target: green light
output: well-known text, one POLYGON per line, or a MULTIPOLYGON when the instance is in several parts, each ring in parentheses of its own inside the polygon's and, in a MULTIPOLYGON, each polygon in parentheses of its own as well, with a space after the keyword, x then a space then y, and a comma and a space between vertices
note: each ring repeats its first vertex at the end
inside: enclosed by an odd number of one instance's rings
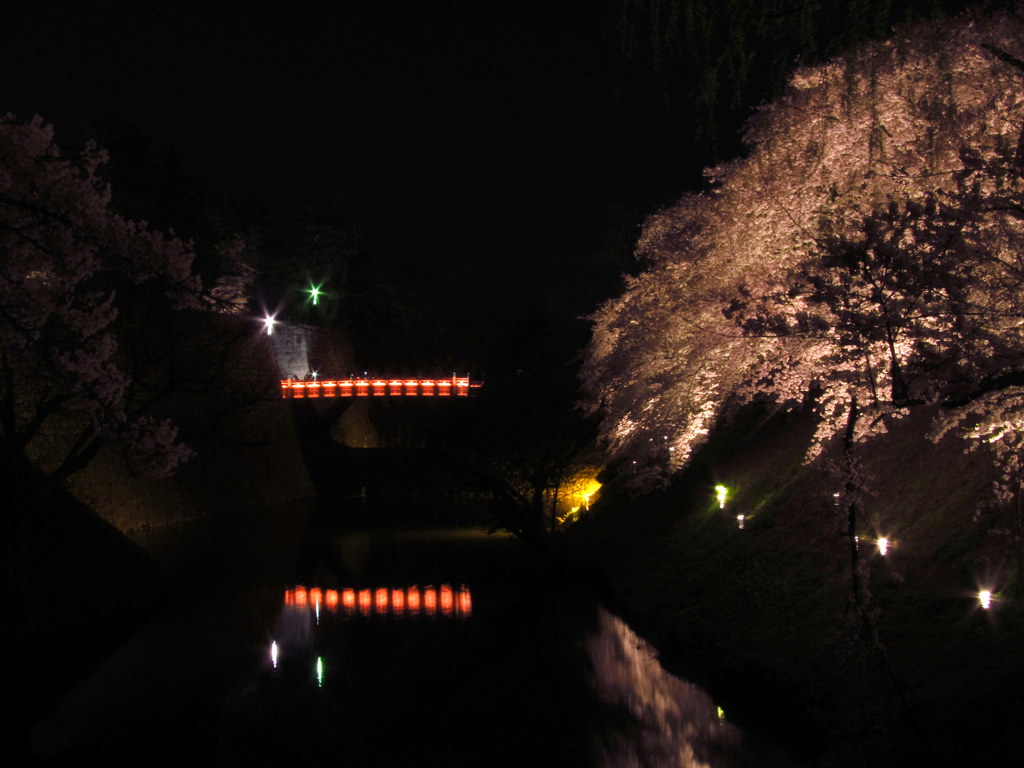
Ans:
POLYGON ((308 291, 313 305, 317 305, 319 301, 321 294, 320 286, 312 285, 311 283, 311 287, 308 291))
POLYGON ((725 509, 726 500, 728 495, 728 489, 722 485, 715 485, 715 492, 720 509, 725 509))
POLYGON ((318 683, 318 687, 322 687, 323 683, 324 668, 323 661, 322 657, 317 657, 316 667, 316 671, 318 683))

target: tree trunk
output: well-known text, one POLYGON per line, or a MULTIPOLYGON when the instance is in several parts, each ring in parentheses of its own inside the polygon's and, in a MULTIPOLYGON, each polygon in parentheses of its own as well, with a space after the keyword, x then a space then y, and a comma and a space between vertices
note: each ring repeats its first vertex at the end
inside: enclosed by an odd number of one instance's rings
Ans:
POLYGON ((856 527, 858 512, 858 501, 860 490, 853 451, 856 425, 859 417, 859 407, 856 395, 851 397, 843 443, 843 468, 845 477, 844 490, 847 503, 846 535, 848 540, 851 571, 851 595, 855 608, 860 616, 864 614, 863 588, 860 580, 859 565, 859 551, 856 527))

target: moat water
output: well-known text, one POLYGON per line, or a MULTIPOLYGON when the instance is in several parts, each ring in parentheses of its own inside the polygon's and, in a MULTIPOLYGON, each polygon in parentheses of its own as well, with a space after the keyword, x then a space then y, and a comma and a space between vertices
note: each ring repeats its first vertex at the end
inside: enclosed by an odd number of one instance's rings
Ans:
POLYGON ((769 764, 750 750, 745 735, 705 691, 664 671, 654 650, 620 618, 603 607, 590 586, 551 575, 540 557, 509 536, 472 528, 353 530, 339 511, 318 514, 289 548, 277 533, 278 556, 261 569, 258 558, 239 558, 258 570, 246 576, 229 562, 215 579, 180 563, 183 598, 111 658, 36 730, 41 761, 64 765, 68 759, 104 759, 108 764, 323 765, 380 766, 734 766, 769 764))

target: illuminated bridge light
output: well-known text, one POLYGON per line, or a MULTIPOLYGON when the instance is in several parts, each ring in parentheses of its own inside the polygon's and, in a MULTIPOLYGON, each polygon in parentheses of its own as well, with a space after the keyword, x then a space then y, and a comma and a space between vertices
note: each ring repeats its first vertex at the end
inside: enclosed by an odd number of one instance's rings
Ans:
POLYGON ((421 594, 419 588, 416 586, 410 586, 407 591, 407 603, 410 614, 419 614, 421 607, 421 594))
POLYGON ((450 585, 442 585, 439 590, 439 603, 441 615, 450 616, 454 609, 454 598, 452 589, 450 585))
POLYGON ((330 379, 306 381, 308 380, 285 379, 280 382, 283 399, 291 399, 347 397, 388 397, 413 396, 468 397, 472 390, 482 387, 482 383, 471 381, 470 377, 453 376, 449 379, 391 379, 379 378, 373 379, 361 378, 340 380, 330 379))
POLYGON ((457 597, 457 611, 459 616, 463 618, 469 617, 472 612, 472 600, 470 590, 466 585, 461 585, 457 597))
POLYGON ((358 598, 359 615, 366 616, 370 614, 372 606, 372 599, 371 590, 367 589, 359 590, 358 598))
POLYGON ((345 616, 352 617, 390 616, 397 618, 418 616, 456 618, 469 618, 472 614, 472 597, 470 588, 466 584, 459 585, 457 589, 446 583, 437 587, 412 585, 405 588, 394 587, 325 589, 318 587, 295 586, 284 590, 284 606, 294 611, 315 613, 319 625, 321 605, 331 613, 337 613, 340 606, 345 616))

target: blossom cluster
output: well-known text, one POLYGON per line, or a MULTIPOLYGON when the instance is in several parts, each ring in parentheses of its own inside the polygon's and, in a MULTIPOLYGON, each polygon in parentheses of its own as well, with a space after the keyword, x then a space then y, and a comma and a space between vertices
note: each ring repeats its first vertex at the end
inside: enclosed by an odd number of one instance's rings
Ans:
POLYGON ((943 417, 1016 449, 1024 435, 1024 367, 1024 186, 1021 153, 1024 119, 1024 26, 1019 15, 969 16, 906 28, 891 40, 868 43, 832 61, 796 71, 782 96, 762 106, 746 128, 747 156, 708 170, 709 190, 690 194, 648 219, 636 249, 647 268, 593 315, 593 338, 586 355, 582 378, 590 407, 602 414, 602 434, 614 455, 647 467, 637 475, 646 481, 663 478, 682 466, 717 418, 733 406, 765 398, 796 405, 812 394, 820 421, 812 454, 851 423, 862 440, 915 404, 941 404, 943 417), (851 404, 856 402, 866 418, 848 421, 851 404))
POLYGON ((119 216, 112 208, 110 188, 98 174, 107 154, 92 143, 75 155, 63 154, 54 141, 53 129, 37 117, 26 123, 10 115, 0 116, 0 374, 6 384, 0 388, 0 433, 7 450, 22 450, 52 418, 87 425, 77 439, 70 439, 62 467, 75 468, 100 444, 118 444, 151 473, 166 476, 190 455, 170 422, 145 412, 153 406, 140 393, 138 359, 125 339, 127 329, 179 309, 236 311, 244 298, 245 282, 219 286, 220 296, 206 289, 192 268, 195 255, 193 244, 119 216))

